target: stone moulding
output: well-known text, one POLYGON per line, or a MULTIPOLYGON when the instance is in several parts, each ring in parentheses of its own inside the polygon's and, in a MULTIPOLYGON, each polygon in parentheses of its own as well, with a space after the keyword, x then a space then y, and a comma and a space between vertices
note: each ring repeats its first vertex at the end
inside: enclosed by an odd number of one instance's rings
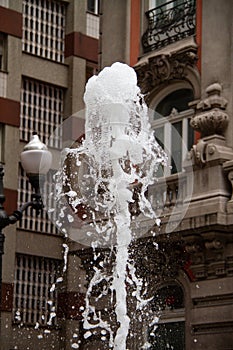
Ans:
POLYGON ((206 90, 207 98, 199 101, 195 101, 190 103, 190 107, 194 109, 195 113, 190 122, 191 126, 196 130, 200 132, 202 137, 210 136, 215 134, 219 135, 223 135, 228 125, 229 117, 225 110, 227 106, 227 100, 221 96, 222 90, 222 86, 218 83, 214 83, 207 87, 206 90))
POLYGON ((189 47, 174 53, 169 53, 156 55, 148 58, 148 61, 144 62, 144 63, 134 67, 136 72, 138 76, 138 85, 140 86, 142 93, 146 94, 151 91, 157 86, 165 82, 173 80, 184 80, 188 74, 187 69, 189 67, 194 67, 197 60, 197 51, 195 47, 189 47))

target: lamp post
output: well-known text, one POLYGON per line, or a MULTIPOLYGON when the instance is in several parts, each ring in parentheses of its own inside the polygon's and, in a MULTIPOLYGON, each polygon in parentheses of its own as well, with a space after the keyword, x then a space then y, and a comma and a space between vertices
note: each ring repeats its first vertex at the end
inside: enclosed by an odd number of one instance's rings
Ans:
POLYGON ((8 226, 15 223, 21 219, 24 211, 29 207, 35 209, 37 216, 42 209, 43 209, 43 205, 40 190, 40 185, 43 186, 46 174, 49 170, 51 166, 52 160, 52 154, 48 150, 46 145, 41 142, 37 134, 33 133, 32 137, 29 143, 25 146, 23 151, 21 154, 21 164, 25 171, 32 186, 34 192, 32 195, 31 201, 24 203, 21 207, 16 210, 9 216, 4 209, 3 203, 5 202, 4 189, 3 183, 4 171, 3 165, 4 164, 0 163, 0 305, 2 309, 2 257, 4 253, 4 245, 5 237, 3 233, 3 229, 8 226))

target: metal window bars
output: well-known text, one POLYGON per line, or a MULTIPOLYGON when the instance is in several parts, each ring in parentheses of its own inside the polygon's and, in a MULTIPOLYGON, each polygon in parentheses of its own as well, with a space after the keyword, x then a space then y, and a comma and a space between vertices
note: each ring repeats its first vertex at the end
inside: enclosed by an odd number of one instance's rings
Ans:
POLYGON ((34 325, 36 324, 44 326, 57 326, 57 318, 55 317, 57 306, 57 289, 52 287, 56 282, 59 273, 60 265, 59 261, 53 259, 35 256, 18 254, 16 257, 14 292, 13 319, 15 323, 19 323, 21 325, 34 325))
POLYGON ((32 131, 36 131, 40 136, 41 140, 50 147, 61 148, 62 144, 61 126, 63 118, 62 119, 63 111, 63 99, 64 93, 62 88, 33 80, 24 78, 22 83, 21 96, 20 126, 20 139, 27 142, 30 140, 32 131))
POLYGON ((147 28, 145 32, 142 37, 142 44, 144 53, 146 53, 163 47, 187 37, 195 34, 196 22, 196 0, 186 0, 182 1, 172 0, 161 5, 145 13, 148 23, 147 28))
POLYGON ((65 34, 65 20, 66 8, 64 3, 51 0, 23 0, 23 34, 22 47, 25 52, 49 59, 60 63, 64 63, 65 34))

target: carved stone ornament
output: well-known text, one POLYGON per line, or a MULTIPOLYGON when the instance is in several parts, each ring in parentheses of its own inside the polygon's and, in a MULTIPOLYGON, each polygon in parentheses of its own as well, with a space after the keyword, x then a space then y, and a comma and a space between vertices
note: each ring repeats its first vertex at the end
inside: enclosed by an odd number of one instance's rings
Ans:
POLYGON ((186 238, 187 242, 185 246, 185 251, 190 254, 191 264, 190 268, 194 276, 195 280, 200 280, 205 278, 210 279, 232 275, 232 265, 227 262, 232 260, 232 256, 228 256, 228 254, 231 250, 230 249, 231 242, 227 235, 219 233, 207 233, 197 236, 191 236, 186 238))
POLYGON ((149 58, 146 64, 139 65, 135 67, 136 72, 138 76, 138 85, 140 86, 142 93, 146 94, 146 93, 150 92, 153 88, 164 82, 171 80, 178 79, 184 79, 187 74, 186 69, 189 66, 193 67, 197 59, 196 49, 192 48, 183 50, 173 54, 163 54, 155 56, 149 58))
POLYGON ((191 126, 196 130, 200 132, 202 137, 210 136, 215 134, 219 135, 223 135, 226 129, 228 124, 229 118, 228 114, 225 112, 227 104, 227 100, 221 96, 222 90, 222 86, 218 83, 214 83, 207 87, 206 92, 207 98, 200 101, 195 101, 189 105, 196 111, 190 122, 191 126))

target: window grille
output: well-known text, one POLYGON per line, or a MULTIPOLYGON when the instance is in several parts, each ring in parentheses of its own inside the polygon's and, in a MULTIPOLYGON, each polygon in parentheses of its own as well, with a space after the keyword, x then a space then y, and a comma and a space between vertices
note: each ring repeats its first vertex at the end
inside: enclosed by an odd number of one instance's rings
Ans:
POLYGON ((91 13, 87 13, 86 32, 87 35, 94 38, 99 39, 99 16, 91 13))
POLYGON ((61 2, 50 0, 23 0, 23 38, 22 43, 23 47, 23 51, 58 62, 63 63, 64 61, 65 23, 65 13, 66 11, 65 4, 61 2))
POLYGON ((63 104, 63 89, 55 86, 44 84, 43 83, 25 78, 23 80, 21 94, 21 103, 20 126, 20 139, 27 142, 30 140, 33 131, 37 132, 41 140, 50 147, 61 148, 62 144, 62 138, 60 126, 62 122, 63 104))
POLYGON ((18 254, 16 258, 14 293, 13 318, 14 322, 26 325, 34 325, 37 323, 40 325, 56 326, 57 322, 57 318, 55 317, 57 306, 57 292, 56 288, 52 288, 58 278, 60 262, 57 260, 41 257, 18 254))
MULTIPOLYGON (((43 190, 41 188, 42 196, 46 201, 46 207, 55 209, 50 214, 49 218, 45 208, 37 217, 35 212, 32 208, 28 208, 24 214, 18 225, 19 228, 24 230, 35 231, 40 233, 53 234, 59 234, 58 230, 54 224, 58 208, 57 207, 57 203, 54 198, 53 193, 53 171, 50 171, 47 176, 47 180, 44 185, 43 190)), ((31 186, 22 167, 20 167, 19 171, 18 202, 18 206, 31 200, 32 191, 31 186)))

